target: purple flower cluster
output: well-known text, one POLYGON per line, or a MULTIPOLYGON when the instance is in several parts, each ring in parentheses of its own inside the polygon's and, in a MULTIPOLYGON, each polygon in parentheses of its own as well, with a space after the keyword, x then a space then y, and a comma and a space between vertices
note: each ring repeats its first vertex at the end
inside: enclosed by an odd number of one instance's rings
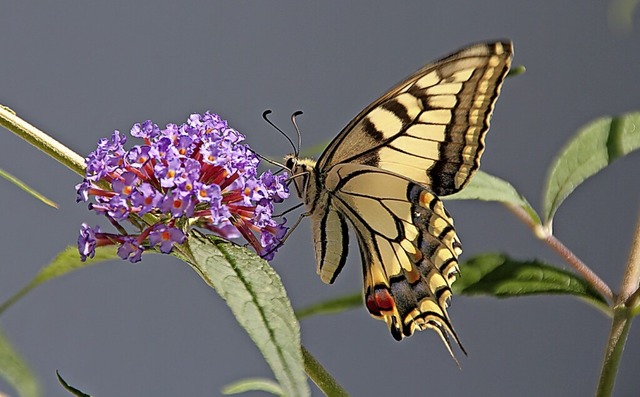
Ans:
POLYGON ((258 175, 257 170, 260 160, 243 141, 245 137, 229 126, 218 115, 207 112, 203 115, 194 114, 182 125, 169 124, 162 130, 150 121, 133 125, 131 135, 145 142, 128 150, 124 148, 126 137, 115 131, 110 139, 103 138, 86 160, 86 178, 77 187, 77 201, 88 201, 91 196, 95 202, 88 203, 90 209, 107 217, 120 233, 102 233, 99 227, 92 228, 86 224, 82 225, 77 243, 82 260, 95 255, 95 247, 118 244, 118 255, 133 262, 140 262, 143 250, 155 248, 164 253, 171 252, 174 245, 184 243, 189 227, 197 227, 209 230, 226 239, 242 237, 263 257, 271 259, 287 229, 282 221, 279 225, 273 218, 273 204, 281 202, 290 195, 284 182, 286 175, 275 175, 268 171, 258 175), (137 234, 129 234, 119 223, 125 219, 138 229, 137 234))

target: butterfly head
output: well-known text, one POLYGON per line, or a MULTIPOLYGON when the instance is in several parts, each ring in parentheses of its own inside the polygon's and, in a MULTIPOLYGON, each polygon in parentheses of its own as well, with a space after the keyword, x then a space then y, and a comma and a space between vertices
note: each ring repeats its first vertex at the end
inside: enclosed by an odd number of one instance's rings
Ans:
POLYGON ((304 158, 298 158, 295 154, 290 154, 284 157, 285 166, 290 172, 293 181, 298 195, 306 204, 306 200, 312 198, 308 193, 309 186, 309 181, 316 176, 315 164, 316 164, 315 160, 304 158))

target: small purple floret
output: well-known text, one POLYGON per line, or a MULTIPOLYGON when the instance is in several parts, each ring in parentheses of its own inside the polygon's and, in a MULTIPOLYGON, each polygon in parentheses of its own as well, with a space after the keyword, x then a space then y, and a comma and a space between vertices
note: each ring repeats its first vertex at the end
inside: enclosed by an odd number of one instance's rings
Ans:
POLYGON ((80 234, 77 242, 78 248, 82 261, 86 261, 87 257, 94 258, 97 241, 96 237, 96 233, 100 232, 99 226, 92 228, 85 223, 83 223, 80 230, 80 234))
POLYGON ((174 244, 182 244, 186 238, 185 234, 181 230, 174 227, 169 227, 165 225, 158 225, 149 233, 149 240, 152 247, 159 245, 159 248, 162 253, 170 253, 174 244))

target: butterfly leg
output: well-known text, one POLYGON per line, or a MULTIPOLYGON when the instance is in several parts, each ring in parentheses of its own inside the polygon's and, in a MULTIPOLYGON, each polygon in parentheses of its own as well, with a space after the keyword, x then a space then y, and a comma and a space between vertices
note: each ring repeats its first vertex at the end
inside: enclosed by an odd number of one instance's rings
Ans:
MULTIPOLYGON (((308 211, 304 213, 300 214, 297 220, 294 224, 286 233, 278 243, 278 244, 266 253, 261 256, 265 257, 278 249, 283 246, 285 242, 294 230, 295 230, 302 220, 302 219, 311 215, 308 211)), ((289 210, 285 211, 282 215, 290 211, 299 207, 300 206, 296 206, 289 210)))

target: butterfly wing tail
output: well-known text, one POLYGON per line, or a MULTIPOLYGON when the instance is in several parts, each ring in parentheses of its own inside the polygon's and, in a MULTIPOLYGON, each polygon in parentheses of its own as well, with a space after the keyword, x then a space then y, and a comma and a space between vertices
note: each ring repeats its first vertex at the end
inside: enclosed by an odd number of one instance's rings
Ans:
POLYGON ((423 186, 411 183, 406 195, 411 204, 412 223, 415 229, 405 226, 405 240, 399 243, 377 240, 378 250, 384 252, 381 246, 386 243, 400 263, 406 262, 405 256, 412 266, 401 266, 401 271, 391 275, 376 258, 370 258, 365 273, 365 299, 368 310, 372 315, 385 321, 396 341, 411 335, 417 330, 433 329, 440 337, 453 357, 450 337, 464 350, 450 320, 447 309, 452 294, 450 288, 458 273, 458 257, 463 250, 454 230, 452 220, 437 197, 423 186))

